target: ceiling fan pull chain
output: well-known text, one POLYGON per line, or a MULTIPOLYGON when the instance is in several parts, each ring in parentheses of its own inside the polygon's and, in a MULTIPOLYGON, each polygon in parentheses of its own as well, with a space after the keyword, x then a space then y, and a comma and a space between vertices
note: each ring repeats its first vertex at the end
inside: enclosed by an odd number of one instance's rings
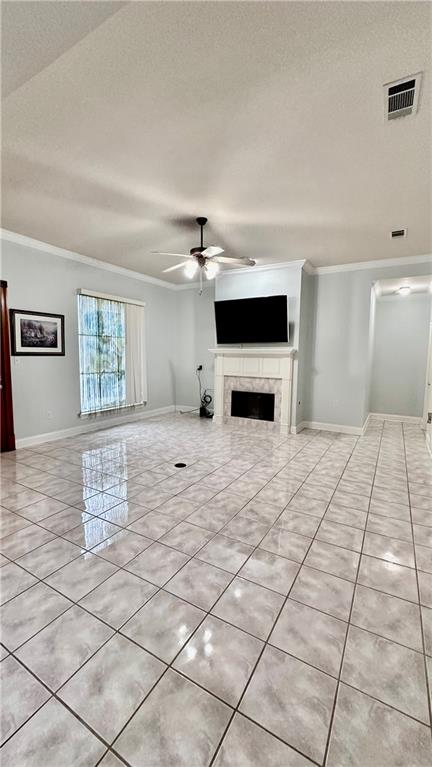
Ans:
POLYGON ((199 280, 200 286, 199 293, 201 296, 203 288, 202 277, 203 268, 201 267, 200 266, 199 273, 199 280))

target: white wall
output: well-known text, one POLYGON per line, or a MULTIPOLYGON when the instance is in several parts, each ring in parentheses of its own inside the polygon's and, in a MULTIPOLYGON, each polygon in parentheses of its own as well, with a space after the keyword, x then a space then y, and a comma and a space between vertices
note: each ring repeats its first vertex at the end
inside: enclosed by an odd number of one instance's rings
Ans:
POLYGON ((409 296, 386 296, 378 298, 376 304, 374 343, 371 377, 370 406, 371 412, 419 417, 423 415, 431 301, 430 294, 413 294, 409 296))
MULTIPOLYGON (((12 357, 12 379, 16 438, 18 439, 84 425, 78 417, 80 407, 77 320, 77 288, 85 288, 146 301, 146 332, 149 399, 145 410, 151 410, 175 405, 176 355, 176 292, 129 277, 60 257, 2 239, 2 278, 8 281, 8 303, 10 308, 65 314, 65 357, 12 357)), ((105 418, 100 422, 105 425, 109 422, 105 418)))

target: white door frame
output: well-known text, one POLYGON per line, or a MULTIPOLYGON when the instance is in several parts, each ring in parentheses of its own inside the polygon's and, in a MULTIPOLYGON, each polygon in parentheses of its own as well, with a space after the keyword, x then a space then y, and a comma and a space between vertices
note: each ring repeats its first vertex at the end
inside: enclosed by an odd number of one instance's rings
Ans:
POLYGON ((425 391, 422 423, 422 427, 425 429, 426 427, 429 409, 430 391, 432 387, 432 322, 431 320, 429 327, 430 328, 429 335, 428 351, 426 371, 425 391))

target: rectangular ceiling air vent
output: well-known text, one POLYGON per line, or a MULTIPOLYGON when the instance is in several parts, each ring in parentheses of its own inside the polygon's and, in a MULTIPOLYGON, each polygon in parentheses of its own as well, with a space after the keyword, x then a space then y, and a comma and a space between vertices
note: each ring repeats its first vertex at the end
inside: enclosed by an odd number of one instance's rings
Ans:
POLYGON ((396 118, 413 114, 417 111, 418 105, 418 99, 421 81, 421 73, 416 74, 384 85, 385 113, 387 120, 391 120, 396 118))
POLYGON ((391 235, 392 238, 406 238, 407 234, 407 229, 405 228, 403 229, 392 230, 391 235))

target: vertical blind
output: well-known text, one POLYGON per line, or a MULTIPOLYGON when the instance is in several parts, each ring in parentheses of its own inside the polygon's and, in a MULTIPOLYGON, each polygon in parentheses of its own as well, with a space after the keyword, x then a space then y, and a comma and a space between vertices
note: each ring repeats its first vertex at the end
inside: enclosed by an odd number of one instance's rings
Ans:
POLYGON ((78 302, 81 411, 86 413, 126 406, 126 327, 125 304, 116 301, 85 295, 78 295, 78 302))

